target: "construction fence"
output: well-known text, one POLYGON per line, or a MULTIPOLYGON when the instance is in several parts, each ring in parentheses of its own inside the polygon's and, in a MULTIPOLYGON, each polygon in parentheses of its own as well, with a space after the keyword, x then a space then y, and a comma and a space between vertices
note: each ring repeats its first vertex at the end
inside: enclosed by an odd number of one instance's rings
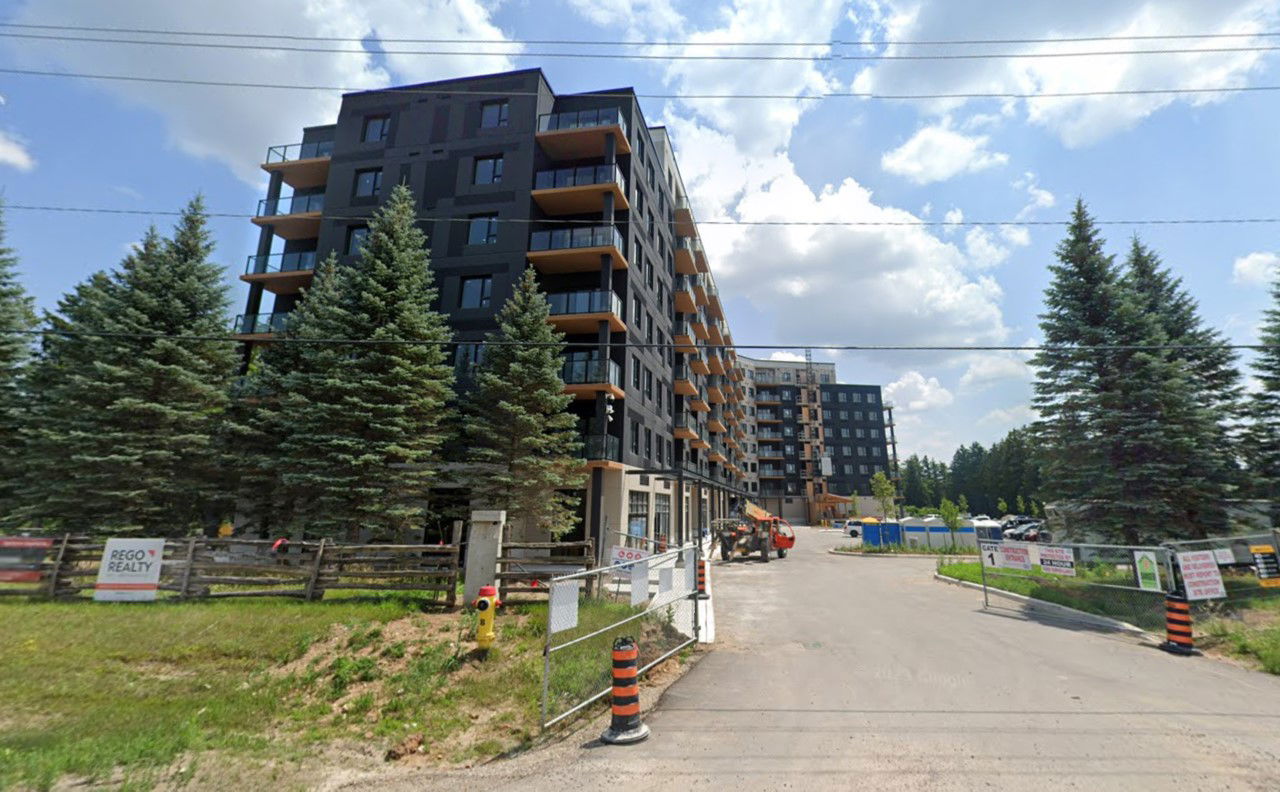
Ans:
MULTIPOLYGON (((459 572, 459 548, 455 545, 338 544, 328 540, 291 542, 281 546, 269 540, 195 537, 163 540, 157 598, 207 599, 237 597, 287 597, 308 600, 321 600, 327 591, 388 591, 425 592, 429 599, 447 607, 456 606, 459 572)), ((93 597, 107 540, 66 534, 54 537, 0 537, 0 595, 69 599, 93 597)))
POLYGON ((699 548, 691 544, 628 562, 570 573, 551 579, 544 659, 541 711, 543 727, 549 727, 610 694, 612 683, 612 647, 618 637, 633 637, 639 649, 639 675, 696 642, 701 631, 696 597, 698 564, 702 559, 699 548))
MULTIPOLYGON (((1167 601, 1188 602, 1193 618, 1244 618, 1253 609, 1280 607, 1280 566, 1277 562, 1280 537, 1273 533, 1172 542, 1158 546, 980 541, 978 567, 985 608, 1045 620, 1072 620, 1072 611, 1037 608, 1027 598, 1121 621, 1157 635, 1167 631, 1167 601)), ((965 564, 941 559, 938 566, 943 575, 965 564)))

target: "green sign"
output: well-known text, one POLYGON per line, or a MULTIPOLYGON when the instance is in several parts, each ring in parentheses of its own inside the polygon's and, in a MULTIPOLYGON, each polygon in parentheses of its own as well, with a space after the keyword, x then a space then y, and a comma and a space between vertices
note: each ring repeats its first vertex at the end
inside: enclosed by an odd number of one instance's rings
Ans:
POLYGON ((1159 563, 1155 551, 1134 551, 1134 565, 1138 588, 1151 591, 1163 591, 1160 579, 1159 563))

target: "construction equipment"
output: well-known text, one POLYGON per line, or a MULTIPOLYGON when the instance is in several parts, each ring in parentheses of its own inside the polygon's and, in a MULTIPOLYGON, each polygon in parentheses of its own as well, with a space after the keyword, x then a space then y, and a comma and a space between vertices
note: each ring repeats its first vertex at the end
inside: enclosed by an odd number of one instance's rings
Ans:
POLYGON ((788 522, 747 501, 742 507, 738 515, 713 521, 713 528, 720 542, 721 559, 725 561, 751 556, 758 553, 760 561, 769 562, 771 553, 776 552, 779 558, 785 558, 787 553, 795 544, 795 533, 788 522))

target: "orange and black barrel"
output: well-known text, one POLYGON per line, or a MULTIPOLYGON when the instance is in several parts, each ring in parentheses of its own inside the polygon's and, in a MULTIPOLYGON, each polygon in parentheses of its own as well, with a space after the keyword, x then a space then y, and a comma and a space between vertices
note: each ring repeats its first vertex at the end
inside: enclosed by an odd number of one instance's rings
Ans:
POLYGON ((704 560, 699 560, 697 570, 697 591, 696 598, 703 600, 711 598, 707 591, 707 562, 704 560))
POLYGON ((621 637, 615 640, 612 651, 612 710, 610 727, 600 736, 603 742, 611 744, 630 744, 639 742, 649 737, 649 728, 641 722, 638 681, 638 647, 633 637, 621 637))
POLYGON ((1171 653, 1181 655, 1192 655, 1197 653, 1194 647, 1192 628, 1192 620, 1189 603, 1185 597, 1176 593, 1166 594, 1166 629, 1167 639, 1161 648, 1171 653))

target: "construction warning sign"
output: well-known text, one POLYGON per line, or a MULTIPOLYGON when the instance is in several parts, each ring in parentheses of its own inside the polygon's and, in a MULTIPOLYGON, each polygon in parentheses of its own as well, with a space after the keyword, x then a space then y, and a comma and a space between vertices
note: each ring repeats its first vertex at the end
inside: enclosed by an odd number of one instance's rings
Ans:
POLYGON ((1182 576, 1187 599, 1191 601, 1225 598, 1227 594, 1215 555, 1212 550, 1177 553, 1176 556, 1182 576))
POLYGON ((1250 551, 1253 555, 1256 572, 1261 586, 1268 588, 1280 588, 1280 559, 1274 546, 1267 544, 1250 546, 1250 551))
POLYGON ((1068 576, 1076 576, 1073 550, 1068 547, 1045 546, 1039 549, 1041 569, 1046 573, 1068 576))

